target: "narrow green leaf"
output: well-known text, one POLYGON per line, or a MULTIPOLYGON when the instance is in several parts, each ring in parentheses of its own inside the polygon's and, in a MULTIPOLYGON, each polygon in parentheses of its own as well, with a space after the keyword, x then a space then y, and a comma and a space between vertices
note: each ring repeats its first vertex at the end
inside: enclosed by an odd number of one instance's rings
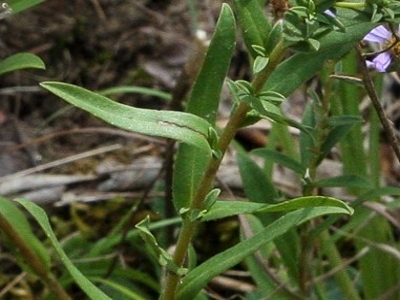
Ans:
MULTIPOLYGON (((354 202, 355 203, 361 203, 365 201, 371 200, 384 196, 389 196, 387 195, 396 196, 400 196, 400 188, 396 187, 377 187, 379 188, 374 188, 359 196, 354 202)), ((386 204, 389 205, 391 204, 386 204)))
POLYGON ((367 178, 355 175, 343 175, 341 176, 333 177, 319 180, 314 183, 316 187, 348 187, 367 188, 371 188, 372 184, 367 178))
POLYGON ((300 133, 300 140, 299 140, 301 164, 306 168, 307 168, 313 156, 313 150, 315 146, 315 139, 312 137, 316 135, 315 117, 313 108, 313 104, 308 104, 305 109, 302 120, 302 125, 311 128, 311 134, 308 134, 302 131, 300 133))
MULTIPOLYGON (((4 218, 14 229, 31 249, 33 250, 42 263, 48 271, 50 268, 50 258, 46 249, 40 241, 34 234, 28 221, 24 214, 18 209, 14 202, 0 196, 0 218, 4 218)), ((19 256, 18 251, 15 251, 16 258, 25 266, 30 269, 29 265, 26 265, 23 258, 19 256)))
POLYGON ((197 116, 187 113, 171 111, 158 111, 154 110, 137 108, 115 102, 105 97, 80 87, 69 84, 57 82, 43 82, 40 85, 51 92, 68 102, 82 109, 87 111, 110 124, 130 131, 148 135, 164 137, 178 140, 192 145, 200 149, 202 154, 206 154, 210 155, 211 151, 208 141, 208 137, 210 125, 207 121, 197 116))
POLYGON ((45 66, 42 60, 37 56, 33 54, 27 53, 19 53, 8 57, 0 62, 0 75, 10 72, 22 69, 28 68, 45 69, 45 66))
POLYGON ((259 56, 264 57, 266 56, 266 52, 264 47, 259 45, 252 45, 252 48, 259 56))
POLYGON ((270 32, 269 32, 267 40, 265 44, 266 45, 265 52, 267 53, 271 53, 271 52, 282 38, 283 28, 283 22, 279 21, 273 25, 273 26, 270 32))
MULTIPOLYGON (((115 247, 120 241, 122 237, 122 234, 116 234, 109 236, 107 236, 101 239, 94 243, 90 250, 85 257, 95 257, 103 255, 112 251, 115 247)), ((169 226, 176 226, 180 225, 181 221, 180 217, 175 218, 162 220, 157 222, 149 223, 149 230, 154 230, 162 228, 165 228, 169 226)), ((126 239, 130 241, 137 239, 139 236, 139 229, 134 229, 129 231, 126 239)))
POLYGON ((244 41, 249 52, 253 58, 257 57, 258 55, 254 49, 254 45, 264 47, 262 48, 267 48, 266 44, 268 35, 272 28, 264 13, 262 8, 258 0, 236 0, 232 3, 234 3, 235 10, 238 21, 243 37, 244 41))
POLYGON ((251 154, 262 157, 269 162, 278 164, 287 168, 295 172, 301 176, 305 175, 306 169, 301 163, 294 159, 288 156, 283 153, 273 150, 264 148, 259 148, 261 149, 256 149, 252 151, 251 150, 251 154))
POLYGON ((134 226, 139 230, 139 233, 144 241, 149 253, 158 261, 161 266, 166 267, 170 271, 176 274, 183 275, 187 272, 187 269, 181 268, 175 264, 171 256, 165 250, 160 247, 152 233, 148 230, 149 224, 149 216, 134 226))
MULTIPOLYGON (((360 196, 350 203, 351 207, 357 210, 362 203, 366 201, 372 201, 383 196, 400 196, 400 188, 394 187, 380 187, 378 188, 374 188, 369 190, 365 193, 360 196)), ((367 214, 365 216, 356 213, 352 217, 350 221, 345 225, 341 227, 341 231, 351 232, 355 227, 362 223, 365 218, 367 214)), ((338 220, 338 216, 330 216, 318 225, 313 231, 313 235, 317 236, 319 234, 323 231, 326 230, 334 223, 338 220)))
MULTIPOLYGON (((283 115, 280 109, 275 104, 264 101, 260 101, 261 99, 249 95, 242 98, 241 100, 244 100, 250 104, 253 109, 249 114, 249 116, 255 115, 255 116, 279 123, 279 124, 288 125, 292 127, 297 128, 303 132, 308 133, 311 131, 306 127, 294 120, 287 117, 283 115)), ((262 94, 261 97, 265 97, 262 94)))
POLYGON ((34 217, 48 237, 56 251, 62 262, 66 267, 70 274, 78 285, 86 294, 90 299, 101 300, 112 300, 106 295, 84 276, 72 263, 67 256, 63 250, 56 237, 52 229, 47 216, 43 209, 38 206, 34 203, 30 201, 22 199, 16 199, 15 201, 19 203, 34 217))
POLYGON ((260 97, 256 97, 251 95, 242 95, 240 99, 244 101, 247 103, 262 117, 270 118, 274 120, 276 119, 277 122, 283 122, 279 119, 284 119, 284 118, 281 111, 278 106, 274 104, 271 102, 265 101, 261 101, 260 97))
POLYGON ((328 121, 330 126, 334 127, 337 126, 351 125, 358 124, 363 122, 363 120, 360 116, 352 115, 336 115, 329 117, 328 121))
MULTIPOLYGON (((244 261, 252 277, 257 285, 257 292, 267 298, 272 296, 277 299, 286 300, 292 299, 291 297, 287 298, 286 291, 279 288, 279 284, 270 275, 266 270, 266 265, 259 263, 263 260, 266 261, 270 261, 271 255, 277 251, 275 244, 276 240, 275 240, 268 243, 259 249, 257 255, 249 255, 244 261)), ((244 226, 249 226, 250 229, 246 231, 255 234, 262 231, 265 227, 259 219, 254 215, 250 214, 245 216, 245 222, 248 223, 244 226)), ((241 232, 241 241, 245 239, 243 232, 241 232)), ((286 274, 281 273, 282 277, 286 278, 286 274)), ((295 261, 296 254, 291 256, 295 261)), ((279 238, 283 238, 286 236, 284 235, 279 238)), ((294 264, 297 266, 297 260, 294 264)), ((293 239, 292 242, 297 243, 293 239)))
POLYGON ((155 89, 137 86, 118 86, 116 87, 109 88, 102 90, 98 91, 98 93, 104 96, 112 95, 114 94, 135 93, 161 98, 161 99, 169 101, 172 97, 171 94, 161 91, 155 89))
POLYGON ((176 299, 180 300, 193 299, 207 284, 212 278, 234 266, 266 244, 285 233, 292 228, 301 224, 313 218, 327 214, 342 213, 342 209, 334 207, 315 207, 296 211, 288 213, 278 219, 268 226, 262 231, 221 253, 214 256, 188 273, 182 280, 182 283, 178 291, 176 299))
POLYGON ((271 102, 272 104, 279 105, 283 103, 286 99, 287 98, 282 95, 273 91, 266 91, 261 93, 258 96, 261 101, 271 102))
POLYGON ((354 125, 361 122, 361 120, 359 117, 351 116, 335 116, 329 121, 334 127, 330 130, 321 147, 321 152, 319 155, 318 162, 321 162, 330 152, 333 147, 352 129, 354 125))
POLYGON ((281 202, 277 204, 265 204, 241 201, 218 201, 206 212, 202 218, 202 221, 208 221, 246 213, 261 213, 278 212, 295 210, 304 208, 321 207, 334 207, 341 211, 344 214, 353 214, 353 209, 341 200, 332 197, 318 196, 309 196, 307 197, 301 197, 281 202))
POLYGON ((221 10, 219 18, 202 66, 200 71, 196 78, 190 94, 187 106, 187 112, 197 115, 205 119, 211 124, 215 123, 222 87, 230 66, 231 58, 233 54, 235 43, 235 21, 232 10, 227 4, 223 4, 221 10))
POLYGON ((96 282, 97 282, 101 283, 119 292, 123 295, 127 297, 127 299, 138 300, 147 300, 146 296, 141 295, 134 291, 128 288, 121 284, 110 279, 105 279, 97 277, 92 277, 91 279, 96 282))
MULTIPOLYGON (((400 292, 394 287, 398 286, 398 279, 400 275, 400 263, 398 255, 394 256, 384 252, 380 249, 372 247, 367 254, 359 259, 357 266, 359 271, 361 282, 366 285, 363 287, 364 299, 378 299, 389 291, 393 291, 389 298, 390 299, 400 299, 400 292), (374 272, 369 272, 369 270, 374 270, 374 272)), ((397 237, 393 230, 393 228, 386 218, 380 216, 368 220, 368 225, 363 228, 356 228, 357 235, 360 239, 355 241, 356 249, 364 248, 366 244, 362 239, 373 239, 373 243, 384 245, 392 245, 398 249, 396 244, 394 242, 397 237)), ((370 211, 363 215, 365 216, 364 220, 369 217, 370 211)))
POLYGON ((253 256, 248 256, 250 257, 245 258, 244 262, 246 266, 251 277, 257 285, 256 296, 251 297, 247 297, 247 299, 263 299, 286 300, 293 300, 293 297, 289 296, 290 295, 285 295, 285 290, 281 289, 273 279, 267 273, 263 264, 253 256))
POLYGON ((278 197, 278 193, 273 184, 264 173, 262 169, 252 160, 245 154, 238 153, 237 158, 239 169, 240 174, 243 182, 244 188, 246 195, 250 200, 251 202, 262 203, 273 203, 278 197))
MULTIPOLYGON (((230 65, 235 43, 235 22, 233 14, 230 8, 227 4, 223 4, 218 22, 201 69, 196 79, 188 101, 187 112, 194 114, 207 120, 214 125, 220 99, 220 95, 223 84, 230 65)), ((174 204, 177 211, 189 204, 207 164, 209 157, 203 155, 191 145, 182 144, 179 148, 176 160, 173 184, 174 196, 174 204)))
POLYGON ((10 6, 12 9, 13 14, 15 14, 25 10, 36 5, 41 3, 45 1, 46 0, 7 0, 7 2, 10 6))

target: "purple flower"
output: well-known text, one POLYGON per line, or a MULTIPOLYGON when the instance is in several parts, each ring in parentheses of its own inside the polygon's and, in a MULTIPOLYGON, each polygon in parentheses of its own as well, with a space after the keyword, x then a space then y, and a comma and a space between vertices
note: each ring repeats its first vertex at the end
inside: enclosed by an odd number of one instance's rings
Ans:
MULTIPOLYGON (((400 57, 400 45, 398 42, 396 45, 392 46, 396 42, 396 38, 387 28, 382 25, 375 28, 366 35, 363 40, 380 44, 380 49, 384 49, 390 47, 390 49, 379 54, 371 61, 367 61, 367 66, 372 68, 379 72, 386 72, 388 68, 391 64, 393 57, 400 57)), ((398 30, 400 34, 400 24, 398 30)))
POLYGON ((329 16, 333 18, 336 18, 335 14, 330 10, 325 10, 324 13, 329 16))

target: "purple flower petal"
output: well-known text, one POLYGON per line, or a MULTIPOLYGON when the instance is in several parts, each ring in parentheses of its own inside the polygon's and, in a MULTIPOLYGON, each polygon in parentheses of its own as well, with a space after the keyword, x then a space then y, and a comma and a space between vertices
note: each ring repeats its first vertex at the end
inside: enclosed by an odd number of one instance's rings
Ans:
POLYGON ((372 42, 376 42, 381 44, 388 40, 392 37, 392 33, 388 30, 382 25, 378 26, 372 30, 365 36, 363 40, 369 41, 372 42))
POLYGON ((329 16, 333 18, 336 18, 335 14, 330 10, 325 10, 324 13, 329 16))
POLYGON ((391 55, 387 52, 383 52, 375 57, 372 61, 373 62, 367 62, 367 66, 372 67, 377 71, 382 73, 387 71, 387 69, 390 65, 392 60, 391 55))
POLYGON ((367 59, 366 63, 367 67, 373 69, 375 69, 375 63, 371 61, 368 61, 367 59))

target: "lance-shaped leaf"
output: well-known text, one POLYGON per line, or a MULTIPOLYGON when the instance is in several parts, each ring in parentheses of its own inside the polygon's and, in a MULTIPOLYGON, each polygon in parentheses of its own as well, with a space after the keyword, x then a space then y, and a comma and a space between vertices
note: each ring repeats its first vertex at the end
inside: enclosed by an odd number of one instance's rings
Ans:
POLYGON ((288 213, 275 221, 260 232, 225 251, 214 256, 188 273, 182 280, 182 284, 179 288, 176 299, 180 300, 189 299, 195 299, 195 297, 207 284, 212 278, 234 266, 266 244, 285 233, 292 228, 301 224, 311 219, 322 215, 329 214, 343 213, 343 209, 335 207, 315 207, 311 208, 302 209, 288 213))
POLYGON ((227 217, 247 213, 257 213, 278 212, 295 210, 304 208, 317 207, 335 207, 343 213, 346 214, 353 214, 353 209, 344 202, 332 197, 318 196, 308 196, 306 197, 301 197, 281 202, 277 204, 265 204, 241 201, 217 201, 202 217, 202 221, 208 221, 227 217))
POLYGON ((187 270, 176 265, 172 258, 170 254, 166 252, 163 248, 160 247, 152 233, 148 230, 149 224, 149 217, 147 216, 146 218, 134 226, 140 231, 141 236, 144 241, 149 253, 157 260, 160 265, 167 268, 167 270, 179 275, 183 275, 186 274, 187 270))
POLYGON ((136 93, 140 94, 159 98, 168 101, 170 101, 172 97, 171 94, 161 91, 155 89, 138 86, 131 86, 127 85, 129 86, 119 86, 113 87, 98 91, 97 92, 102 95, 105 96, 116 94, 136 93))
POLYGON ((316 187, 350 187, 365 188, 369 188, 374 185, 372 183, 368 178, 356 175, 340 175, 342 176, 333 177, 322 179, 319 180, 314 183, 316 187))
POLYGON ((12 9, 12 13, 15 14, 25 10, 31 7, 41 3, 45 1, 46 0, 8 0, 7 2, 10 6, 12 9))
MULTIPOLYGON (((233 14, 229 6, 225 4, 222 7, 219 19, 209 47, 201 69, 197 76, 188 101, 187 112, 194 114, 201 117, 214 124, 219 103, 221 90, 230 65, 231 57, 233 53, 235 42, 235 22, 233 14)), ((188 207, 191 199, 196 189, 210 157, 204 156, 194 147, 190 145, 182 144, 179 149, 176 160, 173 185, 174 195, 174 204, 178 212, 183 207, 188 207)))
POLYGON ((246 154, 238 153, 237 158, 238 165, 240 174, 243 182, 246 195, 250 201, 260 203, 272 203, 279 198, 279 194, 277 190, 270 179, 266 175, 260 167, 246 154))
POLYGON ((274 150, 263 148, 259 148, 254 150, 250 153, 262 157, 267 160, 274 163, 278 164, 292 170, 301 176, 305 175, 306 170, 306 166, 305 168, 301 163, 285 154, 281 152, 274 150))
POLYGON ((29 53, 19 53, 8 57, 1 61, 0 62, 0 75, 10 72, 22 69, 28 68, 45 69, 45 66, 42 60, 37 56, 33 54, 29 53))
POLYGON ((254 59, 258 54, 253 47, 254 45, 263 47, 267 47, 267 38, 272 28, 266 17, 260 4, 258 0, 234 0, 234 6, 237 17, 239 21, 239 25, 242 32, 244 41, 248 50, 254 59))
POLYGON ((192 114, 172 111, 162 111, 138 108, 133 107, 113 101, 105 97, 80 87, 69 84, 57 82, 43 82, 40 85, 51 92, 70 103, 78 107, 115 126, 134 132, 154 136, 164 137, 178 140, 182 142, 190 144, 200 149, 203 155, 210 153, 210 148, 208 138, 210 126, 208 122, 201 118, 192 114))
POLYGON ((352 129, 355 124, 362 122, 362 120, 360 117, 348 115, 344 115, 340 116, 333 116, 329 118, 329 122, 332 127, 329 132, 326 138, 321 147, 320 154, 319 153, 318 163, 320 163, 329 153, 334 146, 352 129))

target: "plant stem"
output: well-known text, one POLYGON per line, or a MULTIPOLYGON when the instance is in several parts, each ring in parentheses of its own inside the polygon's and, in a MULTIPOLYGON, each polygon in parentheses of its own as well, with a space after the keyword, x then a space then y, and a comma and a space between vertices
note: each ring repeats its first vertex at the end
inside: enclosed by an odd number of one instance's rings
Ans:
POLYGON ((9 237, 13 244, 17 247, 27 263, 41 279, 46 286, 57 299, 62 300, 70 300, 72 299, 58 282, 45 267, 42 261, 27 243, 23 239, 9 222, 5 218, 0 216, 0 229, 9 237))
POLYGON ((384 110, 381 104, 372 80, 365 62, 365 58, 362 54, 362 50, 361 50, 360 46, 357 46, 357 52, 359 57, 361 61, 361 71, 365 88, 377 113, 389 142, 395 154, 398 161, 400 162, 400 146, 399 141, 393 128, 392 124, 385 114, 384 110))
MULTIPOLYGON (((233 112, 229 120, 218 141, 216 149, 220 154, 218 157, 214 156, 211 158, 197 190, 190 204, 190 210, 203 209, 204 200, 209 192, 212 188, 215 177, 224 155, 230 143, 233 139, 237 131, 241 126, 251 108, 248 104, 241 102, 233 112)), ((199 222, 190 220, 188 213, 182 216, 183 220, 182 227, 177 241, 173 259, 178 266, 182 266, 194 232, 199 222)), ((281 40, 270 54, 270 61, 267 67, 256 75, 252 83, 254 94, 256 95, 262 90, 265 83, 275 68, 280 62, 286 53, 281 40)), ((168 272, 166 277, 165 288, 161 296, 162 300, 170 300, 174 299, 180 276, 172 272, 168 272)))
MULTIPOLYGON (((334 275, 337 283, 341 289, 346 299, 360 300, 357 290, 348 274, 347 270, 343 268, 343 262, 338 249, 332 239, 331 235, 327 229, 324 229, 319 232, 318 236, 309 233, 309 244, 320 244, 323 251, 321 251, 321 256, 326 255, 328 261, 331 267, 338 270, 334 275)), ((323 76, 325 91, 324 95, 322 99, 325 126, 329 126, 327 122, 329 116, 332 112, 332 98, 335 93, 332 80, 329 80, 329 76, 333 71, 333 64, 331 68, 325 71, 325 75, 323 76)), ((319 136, 319 141, 324 141, 327 136, 323 134, 319 136)), ((315 229, 313 229, 314 233, 315 229)))
MULTIPOLYGON (((222 154, 220 158, 212 157, 199 185, 199 187, 191 203, 190 209, 201 209, 205 198, 212 187, 216 173, 222 160, 222 154)), ((231 117, 219 140, 217 149, 224 154, 234 136, 237 130, 245 119, 246 115, 250 108, 247 104, 242 102, 239 105, 231 117)), ((186 213, 183 217, 183 222, 182 227, 176 246, 173 259, 176 264, 180 266, 183 265, 188 247, 190 243, 195 229, 198 223, 190 220, 186 213)), ((168 272, 166 281, 166 285, 163 299, 167 300, 174 299, 176 289, 180 276, 172 272, 168 272)))
POLYGON ((337 7, 353 9, 361 9, 365 8, 366 4, 363 2, 358 3, 352 2, 336 2, 334 6, 337 7))

